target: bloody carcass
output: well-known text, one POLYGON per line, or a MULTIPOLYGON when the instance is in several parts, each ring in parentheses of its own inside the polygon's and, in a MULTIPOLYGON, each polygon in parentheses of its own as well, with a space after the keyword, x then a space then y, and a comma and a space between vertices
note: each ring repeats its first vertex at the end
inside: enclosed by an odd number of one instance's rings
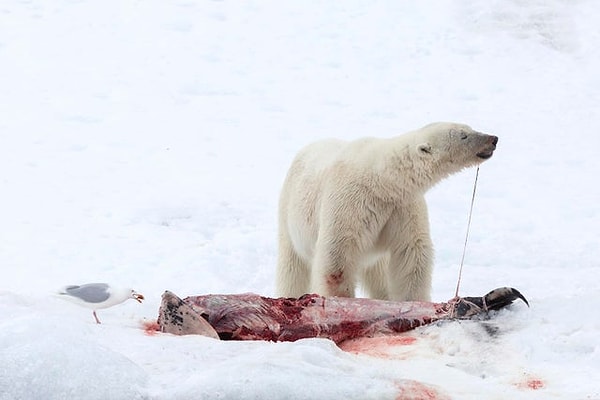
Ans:
POLYGON ((305 338, 328 338, 339 344, 350 339, 398 334, 439 320, 457 318, 464 319, 485 315, 491 310, 498 310, 518 299, 528 302, 517 289, 505 287, 496 289, 481 297, 457 297, 447 302, 436 303, 428 302, 398 302, 359 298, 325 297, 310 293, 299 298, 269 298, 254 294, 209 295, 193 296, 182 299, 167 290, 163 295, 158 320, 160 331, 178 335, 197 334, 224 340, 248 340, 293 341, 305 338))

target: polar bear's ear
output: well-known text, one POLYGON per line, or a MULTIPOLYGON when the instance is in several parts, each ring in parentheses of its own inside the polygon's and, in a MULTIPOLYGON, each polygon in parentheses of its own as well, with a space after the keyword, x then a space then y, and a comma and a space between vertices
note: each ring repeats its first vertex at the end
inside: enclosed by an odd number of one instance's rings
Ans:
POLYGON ((428 143, 422 143, 418 145, 417 148, 420 154, 431 154, 432 150, 432 148, 430 144, 428 143))

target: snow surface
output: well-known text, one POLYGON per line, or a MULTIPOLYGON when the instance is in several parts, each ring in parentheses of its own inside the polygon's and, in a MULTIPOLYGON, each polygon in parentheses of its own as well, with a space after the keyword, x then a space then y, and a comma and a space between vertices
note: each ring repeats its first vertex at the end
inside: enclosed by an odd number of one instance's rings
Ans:
MULTIPOLYGON (((4 0, 0 6, 0 399, 445 399, 600 399, 599 203, 600 3, 594 0, 366 1, 174 1, 4 0), (497 153, 482 166, 460 294, 481 295, 498 286, 516 286, 530 299, 531 309, 516 304, 489 323, 498 333, 477 322, 453 322, 416 329, 397 344, 372 342, 372 351, 344 352, 327 340, 302 340, 295 343, 219 342, 207 338, 147 334, 141 326, 156 319, 162 292, 167 289, 179 295, 252 292, 273 296, 278 192, 291 158, 305 144, 324 137, 392 136, 438 120, 459 121, 500 137, 497 153), (143 306, 132 301, 98 313, 104 324, 96 325, 90 311, 57 299, 52 293, 64 285, 103 281, 135 288, 147 297, 143 306)), ((437 248, 432 298, 443 302, 454 295, 475 171, 470 170, 449 178, 428 193, 433 240, 437 248)))

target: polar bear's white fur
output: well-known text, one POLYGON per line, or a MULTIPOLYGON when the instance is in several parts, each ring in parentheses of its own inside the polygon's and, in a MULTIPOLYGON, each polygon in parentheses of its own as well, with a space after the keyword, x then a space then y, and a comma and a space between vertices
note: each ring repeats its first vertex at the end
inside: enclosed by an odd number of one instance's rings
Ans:
POLYGON ((295 297, 314 292, 322 295, 354 297, 356 285, 361 282, 370 297, 381 299, 430 301, 433 261, 433 248, 429 230, 428 213, 424 195, 427 190, 444 178, 463 169, 480 163, 493 155, 498 137, 476 132, 467 125, 440 122, 428 125, 420 129, 393 138, 365 138, 353 141, 327 140, 314 143, 301 150, 292 163, 281 192, 279 210, 279 251, 277 273, 277 292, 278 296, 295 297))

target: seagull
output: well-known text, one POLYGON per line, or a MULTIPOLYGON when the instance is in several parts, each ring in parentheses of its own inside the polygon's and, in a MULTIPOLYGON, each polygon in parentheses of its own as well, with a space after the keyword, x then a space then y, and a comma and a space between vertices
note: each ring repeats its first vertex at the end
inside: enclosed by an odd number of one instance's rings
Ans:
POLYGON ((75 303, 93 310, 93 315, 97 324, 101 323, 96 314, 96 310, 110 307, 122 303, 131 298, 141 303, 144 298, 144 296, 129 288, 115 288, 106 283, 90 283, 81 285, 70 285, 63 288, 59 293, 63 299, 69 300, 75 303))

